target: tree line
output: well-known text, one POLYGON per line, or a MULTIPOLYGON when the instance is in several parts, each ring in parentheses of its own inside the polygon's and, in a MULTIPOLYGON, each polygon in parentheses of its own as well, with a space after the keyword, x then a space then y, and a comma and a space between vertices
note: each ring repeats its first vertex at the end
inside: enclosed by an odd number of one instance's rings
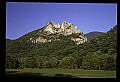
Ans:
POLYGON ((36 55, 32 57, 28 57, 16 58, 14 56, 8 55, 6 57, 6 68, 8 69, 15 68, 13 69, 20 68, 40 68, 38 69, 45 68, 57 68, 72 69, 87 69, 92 70, 90 69, 95 70, 116 70, 116 53, 112 54, 102 54, 102 53, 98 51, 99 52, 96 52, 92 54, 89 53, 85 56, 81 56, 77 54, 73 55, 75 54, 72 54, 68 56, 61 59, 61 60, 57 57, 52 57, 42 56, 38 56, 36 55))
POLYGON ((117 47, 117 24, 116 26, 112 28, 112 29, 102 36, 100 36, 83 44, 77 45, 74 44, 74 42, 70 41, 68 36, 67 36, 68 38, 67 39, 62 36, 63 39, 55 42, 48 43, 42 44, 38 44, 26 43, 19 40, 20 41, 14 40, 16 41, 11 41, 7 42, 6 47, 6 69, 21 68, 40 68, 38 69, 45 68, 55 68, 74 69, 83 69, 102 70, 116 70, 116 65, 117 47), (65 39, 67 40, 64 40, 65 39))

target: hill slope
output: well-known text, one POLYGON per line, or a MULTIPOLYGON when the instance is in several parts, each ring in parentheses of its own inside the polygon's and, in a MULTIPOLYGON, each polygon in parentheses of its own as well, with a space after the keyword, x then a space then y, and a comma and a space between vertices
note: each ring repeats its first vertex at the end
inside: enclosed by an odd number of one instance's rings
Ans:
POLYGON ((84 44, 83 44, 79 45, 80 48, 81 46, 82 45, 82 49, 85 48, 87 50, 91 49, 92 50, 88 52, 97 51, 98 51, 98 50, 102 52, 103 53, 108 53, 108 50, 111 49, 117 50, 117 25, 112 28, 110 29, 112 30, 110 30, 102 36, 100 36, 87 42, 84 44))
POLYGON ((81 31, 77 29, 77 26, 72 26, 74 25, 69 22, 64 21, 62 24, 62 26, 60 26, 60 25, 53 22, 50 22, 43 27, 44 28, 38 29, 36 30, 24 35, 16 40, 22 41, 36 43, 41 43, 52 42, 57 41, 64 38, 68 38, 69 36, 69 40, 73 41, 73 43, 74 41, 76 45, 81 44, 87 41, 86 35, 85 37, 82 31, 81 33, 81 31))
POLYGON ((87 40, 87 39, 81 31, 77 29, 77 27, 72 25, 71 23, 64 21, 62 24, 61 28, 60 25, 53 22, 51 22, 45 25, 43 28, 35 30, 24 35, 19 38, 8 43, 6 44, 7 48, 6 53, 9 54, 7 53, 14 55, 12 54, 17 54, 14 56, 30 56, 38 54, 40 55, 47 56, 54 55, 54 54, 58 55, 60 54, 65 56, 70 55, 65 53, 72 53, 72 51, 69 51, 70 48, 75 46, 86 42, 87 40), (67 49, 68 51, 68 52, 66 51, 67 49))
POLYGON ((99 36, 101 36, 106 33, 102 32, 92 31, 94 32, 86 33, 85 35, 89 41, 90 40, 91 40, 99 36))
MULTIPOLYGON (((50 37, 44 37, 47 39, 51 37, 55 37, 52 39, 55 41, 48 42, 42 43, 44 42, 35 43, 31 41, 27 41, 32 37, 35 36, 34 41, 37 37, 38 38, 38 35, 36 36, 35 35, 41 30, 37 30, 23 36, 15 40, 8 41, 6 44, 6 59, 7 61, 6 68, 16 68, 20 67, 24 68, 28 67, 40 68, 55 68, 57 67, 70 69, 71 68, 75 68, 92 69, 96 69, 111 70, 115 70, 116 68, 116 61, 117 43, 117 24, 115 27, 111 28, 112 29, 102 36, 100 36, 94 39, 88 41, 82 44, 76 45, 74 41, 70 39, 72 38, 70 37, 79 38, 80 34, 78 33, 65 36, 66 35, 56 34, 57 33, 53 34, 46 35, 50 37), (15 62, 19 62, 21 64, 19 64, 15 62), (59 40, 54 40, 56 39, 61 39, 59 40), (98 59, 99 58, 101 59, 98 59)), ((42 36, 43 38, 43 35, 41 35, 42 36)))

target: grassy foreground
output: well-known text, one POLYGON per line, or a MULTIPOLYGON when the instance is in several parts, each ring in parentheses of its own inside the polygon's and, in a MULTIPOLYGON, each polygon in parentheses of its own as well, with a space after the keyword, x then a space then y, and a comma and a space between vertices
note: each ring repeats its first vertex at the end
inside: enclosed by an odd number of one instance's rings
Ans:
POLYGON ((40 77, 52 77, 67 78, 116 78, 116 71, 111 71, 97 70, 89 70, 75 69, 35 69, 28 68, 24 69, 6 69, 5 74, 6 72, 6 76, 7 78, 12 77, 18 77, 16 76, 21 77, 37 77, 35 76, 40 77))

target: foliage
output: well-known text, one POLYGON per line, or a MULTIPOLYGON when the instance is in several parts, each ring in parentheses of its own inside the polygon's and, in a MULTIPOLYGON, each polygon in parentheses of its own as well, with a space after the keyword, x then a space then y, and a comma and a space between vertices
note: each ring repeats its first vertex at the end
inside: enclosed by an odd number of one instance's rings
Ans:
POLYGON ((94 54, 93 55, 89 54, 84 57, 83 66, 84 69, 91 69, 98 70, 99 68, 99 59, 98 55, 94 54))
POLYGON ((109 31, 105 34, 94 39, 90 40, 89 39, 86 43, 78 45, 75 45, 73 41, 69 40, 71 36, 78 37, 78 34, 73 34, 69 36, 66 36, 54 34, 49 35, 48 37, 43 34, 39 34, 40 29, 36 30, 25 35, 15 40, 12 40, 6 41, 6 68, 47 68, 59 68, 74 69, 78 68, 79 69, 86 69, 105 70, 116 70, 116 64, 117 46, 117 25, 114 27, 109 31), (58 37, 61 39, 57 41, 55 41, 44 43, 34 43, 28 42, 28 40, 31 36, 35 38, 39 36, 43 36, 47 38, 48 39, 52 37, 56 38, 58 37))
POLYGON ((61 68, 66 68, 71 69, 75 68, 75 58, 71 57, 73 56, 69 56, 64 58, 60 61, 59 66, 61 68))
POLYGON ((37 68, 43 68, 44 66, 44 64, 47 59, 45 56, 37 56, 36 63, 37 68))
POLYGON ((12 69, 10 68, 15 69, 19 68, 20 64, 20 63, 16 57, 15 59, 15 57, 10 55, 6 55, 6 68, 12 69))

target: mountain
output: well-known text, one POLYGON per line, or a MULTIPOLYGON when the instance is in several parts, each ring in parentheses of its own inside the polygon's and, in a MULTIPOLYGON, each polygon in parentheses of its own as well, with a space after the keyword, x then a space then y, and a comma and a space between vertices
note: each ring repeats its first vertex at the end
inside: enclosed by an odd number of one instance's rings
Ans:
POLYGON ((28 33, 15 40, 6 41, 6 67, 7 69, 20 68, 58 68, 73 69, 78 68, 83 69, 102 70, 116 70, 116 63, 117 45, 117 24, 106 33, 101 36, 95 38, 91 40, 87 40, 86 36, 83 33, 70 23, 68 22, 63 22, 61 27, 60 25, 53 22, 51 22, 47 24, 42 28, 38 29, 28 33))
POLYGON ((13 40, 9 39, 6 39, 6 42, 8 43, 13 40))
POLYGON ((99 36, 101 36, 106 33, 102 32, 94 31, 92 32, 86 33, 85 35, 89 41, 90 40, 91 40, 99 36))
POLYGON ((76 28, 78 27, 68 22, 64 21, 60 27, 60 25, 53 22, 50 22, 44 26, 44 27, 33 31, 26 34, 15 40, 10 41, 8 44, 8 41, 6 46, 7 48, 6 53, 9 54, 7 53, 14 55, 12 54, 16 54, 17 57, 22 56, 31 56, 37 54, 45 56, 55 55, 59 55, 66 56, 70 54, 68 53, 73 53, 73 51, 69 50, 73 47, 84 43, 88 41, 87 40, 86 36, 84 36, 83 32, 82 32, 76 28))
POLYGON ((12 39, 6 39, 6 41, 10 41, 12 39))
POLYGON ((67 38, 72 41, 76 43, 74 44, 78 44, 76 45, 84 43, 87 41, 86 35, 85 37, 82 31, 81 33, 81 31, 77 29, 77 26, 75 26, 69 22, 63 21, 62 25, 60 26, 59 22, 58 24, 57 24, 53 22, 50 22, 43 27, 44 28, 38 29, 23 36, 19 38, 19 40, 24 41, 26 41, 34 43, 41 43, 52 42, 57 41, 63 39, 62 37, 67 38))
POLYGON ((82 52, 83 51, 87 53, 88 52, 95 52, 100 51, 102 53, 109 53, 109 50, 113 50, 113 52, 116 52, 117 50, 117 25, 116 25, 112 28, 106 33, 101 36, 100 36, 88 41, 84 44, 78 46, 79 53, 80 52, 82 52))

